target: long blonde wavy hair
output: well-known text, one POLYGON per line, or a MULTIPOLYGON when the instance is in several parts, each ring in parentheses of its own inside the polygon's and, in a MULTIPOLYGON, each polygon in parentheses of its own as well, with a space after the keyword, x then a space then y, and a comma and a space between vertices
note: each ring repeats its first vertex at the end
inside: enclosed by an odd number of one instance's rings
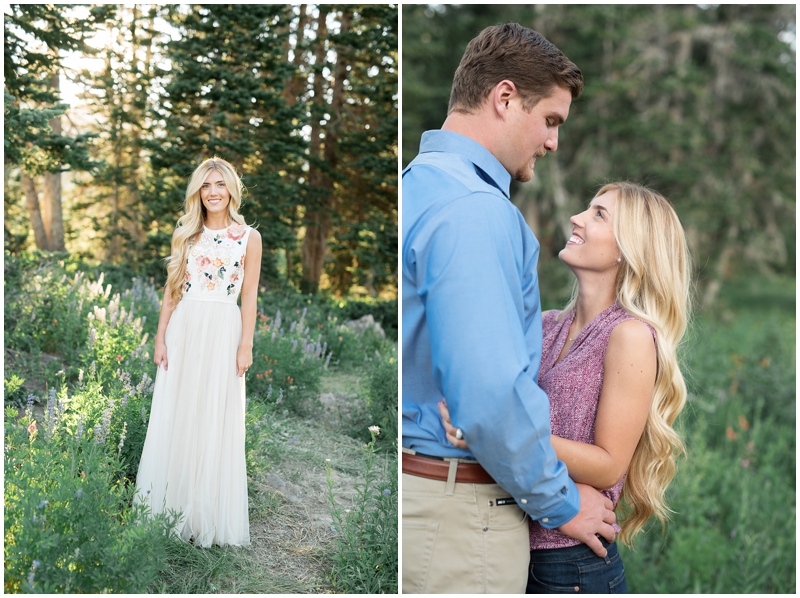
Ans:
POLYGON ((242 202, 243 185, 234 167, 223 159, 216 157, 203 161, 192 174, 186 189, 184 204, 184 215, 178 220, 172 242, 171 256, 166 260, 168 273, 165 292, 169 294, 175 306, 182 297, 187 257, 191 246, 203 230, 206 216, 206 209, 200 198, 200 189, 209 174, 217 170, 222 176, 230 195, 228 210, 231 221, 240 224, 245 224, 244 218, 238 212, 242 202))
MULTIPOLYGON (((675 473, 677 455, 686 454, 682 441, 672 425, 686 404, 687 389, 678 362, 678 349, 688 325, 691 312, 691 267, 689 251, 684 230, 673 208, 665 198, 653 190, 628 182, 609 183, 599 189, 595 198, 615 190, 617 197, 612 227, 622 258, 615 282, 616 299, 628 313, 650 324, 656 330, 657 348, 657 371, 652 402, 644 430, 632 458, 618 506, 624 516, 620 538, 628 547, 653 514, 660 520, 663 529, 671 511, 665 502, 665 492, 675 473)), ((558 319, 577 307, 578 289, 576 282, 571 299, 558 319)))

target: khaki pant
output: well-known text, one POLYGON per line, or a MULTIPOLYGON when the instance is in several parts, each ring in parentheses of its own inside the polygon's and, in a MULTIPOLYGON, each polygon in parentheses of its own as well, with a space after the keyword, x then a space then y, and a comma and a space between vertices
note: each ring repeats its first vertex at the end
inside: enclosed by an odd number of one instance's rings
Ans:
POLYGON ((402 593, 525 593, 530 558, 527 515, 514 504, 498 506, 496 499, 508 498, 509 494, 496 484, 454 484, 452 495, 446 492, 446 482, 403 473, 402 506, 402 593))

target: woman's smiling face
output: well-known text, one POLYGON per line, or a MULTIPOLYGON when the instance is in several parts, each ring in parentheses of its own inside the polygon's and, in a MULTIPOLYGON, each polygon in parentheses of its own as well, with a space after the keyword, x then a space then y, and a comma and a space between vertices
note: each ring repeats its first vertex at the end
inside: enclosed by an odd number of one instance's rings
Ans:
POLYGON ((224 178, 220 172, 215 170, 210 172, 201 186, 200 191, 200 198, 208 214, 213 213, 226 213, 230 199, 230 193, 225 182, 224 178))
POLYGON ((593 199, 587 210, 570 218, 573 228, 573 232, 566 245, 559 254, 559 258, 572 268, 592 270, 605 270, 618 267, 620 254, 619 248, 613 230, 613 215, 616 207, 617 191, 611 191, 593 199))

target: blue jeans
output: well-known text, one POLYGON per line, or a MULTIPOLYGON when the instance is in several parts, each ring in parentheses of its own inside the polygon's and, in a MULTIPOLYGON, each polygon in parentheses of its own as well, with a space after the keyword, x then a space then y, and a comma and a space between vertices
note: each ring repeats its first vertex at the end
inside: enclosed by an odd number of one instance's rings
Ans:
POLYGON ((608 552, 605 558, 598 557, 587 545, 583 544, 565 548, 537 550, 530 551, 531 556, 526 593, 530 594, 543 593, 628 593, 623 565, 615 542, 610 544, 601 538, 603 544, 608 552))

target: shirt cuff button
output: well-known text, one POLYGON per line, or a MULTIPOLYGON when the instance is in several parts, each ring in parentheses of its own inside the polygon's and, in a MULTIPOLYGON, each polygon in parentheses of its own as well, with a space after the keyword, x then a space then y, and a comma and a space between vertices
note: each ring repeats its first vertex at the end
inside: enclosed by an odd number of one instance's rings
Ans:
POLYGON ((545 518, 547 517, 544 518, 543 517, 541 521, 544 523, 548 523, 549 522, 549 518, 545 518))
POLYGON ((527 504, 527 499, 521 499, 520 503, 521 502, 523 504, 527 504))

